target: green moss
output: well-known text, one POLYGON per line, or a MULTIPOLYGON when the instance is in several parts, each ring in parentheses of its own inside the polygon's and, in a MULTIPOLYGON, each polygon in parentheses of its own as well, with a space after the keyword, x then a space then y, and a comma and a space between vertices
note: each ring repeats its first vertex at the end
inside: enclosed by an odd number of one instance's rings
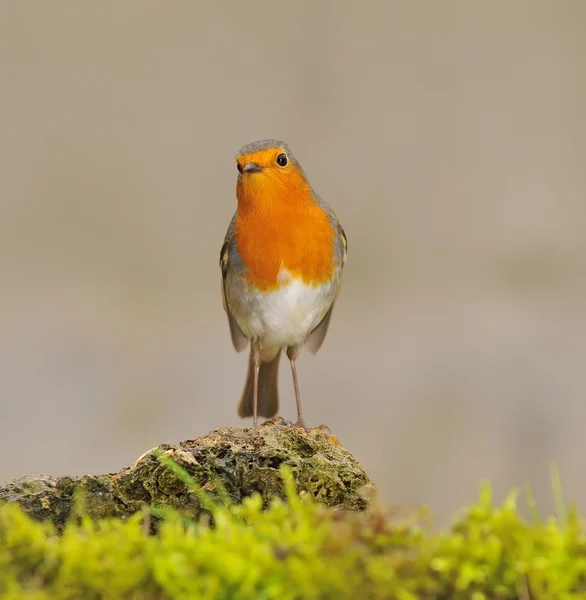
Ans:
POLYGON ((23 479, 0 488, 0 585, 0 599, 66 600, 80 599, 274 599, 505 600, 568 600, 586 597, 586 539, 579 516, 565 509, 558 477, 553 480, 559 519, 529 523, 520 517, 513 492, 497 507, 485 485, 477 502, 465 510, 449 529, 441 532, 429 531, 420 512, 398 517, 373 501, 373 486, 354 458, 323 430, 306 431, 271 421, 254 431, 222 428, 200 439, 181 443, 179 447, 165 445, 144 454, 134 466, 110 475, 59 478, 41 477, 23 479))
POLYGON ((286 478, 287 500, 274 499, 265 510, 261 494, 252 495, 238 505, 212 507, 214 528, 205 521, 191 522, 178 512, 168 509, 156 535, 148 535, 149 513, 138 513, 126 520, 82 518, 79 522, 69 522, 60 536, 53 524, 31 521, 17 504, 7 504, 0 509, 0 598, 50 599, 99 598, 162 599, 337 599, 352 598, 412 600, 425 599, 563 599, 586 597, 586 540, 578 516, 571 512, 563 528, 554 519, 543 523, 526 524, 517 511, 514 493, 500 506, 494 505, 488 488, 484 488, 479 499, 448 530, 438 533, 428 532, 417 514, 398 519, 377 507, 361 512, 340 511, 318 504, 310 494, 297 495, 291 475, 286 478))

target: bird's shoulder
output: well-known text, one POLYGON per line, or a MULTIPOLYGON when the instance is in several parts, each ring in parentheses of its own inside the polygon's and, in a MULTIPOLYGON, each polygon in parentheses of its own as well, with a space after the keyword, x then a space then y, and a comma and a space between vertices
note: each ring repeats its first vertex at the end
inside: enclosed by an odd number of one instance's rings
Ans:
POLYGON ((322 199, 319 195, 314 192, 313 193, 316 203, 326 214, 334 231, 335 237, 335 246, 337 258, 344 264, 346 262, 348 243, 346 234, 341 224, 334 211, 326 201, 322 199))
POLYGON ((226 233, 220 252, 219 265, 221 269, 223 279, 225 279, 228 271, 230 260, 234 255, 236 250, 235 245, 235 224, 238 216, 236 212, 231 220, 226 233))

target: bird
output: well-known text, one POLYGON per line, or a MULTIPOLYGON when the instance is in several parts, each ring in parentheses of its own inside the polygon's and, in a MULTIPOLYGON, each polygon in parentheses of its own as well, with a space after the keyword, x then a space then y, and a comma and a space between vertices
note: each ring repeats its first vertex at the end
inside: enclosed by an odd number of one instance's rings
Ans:
POLYGON ((275 139, 267 139, 244 145, 236 155, 238 173, 236 188, 237 208, 229 225, 220 254, 223 308, 227 314, 232 343, 238 353, 250 346, 247 378, 238 408, 240 418, 252 417, 255 429, 259 415, 270 419, 278 413, 278 372, 281 353, 285 349, 290 362, 297 410, 297 426, 306 428, 302 409, 296 364, 299 352, 304 345, 313 355, 320 349, 328 329, 335 300, 340 292, 343 268, 347 257, 347 237, 334 211, 313 190, 301 166, 286 143, 275 139))

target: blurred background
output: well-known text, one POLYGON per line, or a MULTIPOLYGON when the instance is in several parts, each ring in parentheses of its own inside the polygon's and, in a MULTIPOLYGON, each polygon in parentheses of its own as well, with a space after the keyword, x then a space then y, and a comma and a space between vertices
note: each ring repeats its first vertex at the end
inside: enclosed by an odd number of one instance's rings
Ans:
MULTIPOLYGON (((552 509, 549 463, 558 464, 567 499, 586 509, 586 7, 582 0, 518 2, 298 0, 294 3, 107 0, 91 3, 56 1, 49 3, 4 2, 0 13, 0 481, 28 473, 79 474, 119 470, 154 445, 199 436, 220 425, 248 426, 235 415, 248 357, 234 352, 220 298, 219 250, 235 205, 235 151, 250 141, 274 136, 289 142, 317 191, 334 207, 349 237, 349 257, 342 291, 325 344, 317 356, 301 355, 298 370, 308 424, 326 423, 363 464, 391 504, 430 505, 440 520, 476 497, 480 480, 490 479, 499 498, 511 487, 531 485, 544 513, 552 509)), ((288 365, 281 370, 281 415, 294 418, 294 398, 288 365)))

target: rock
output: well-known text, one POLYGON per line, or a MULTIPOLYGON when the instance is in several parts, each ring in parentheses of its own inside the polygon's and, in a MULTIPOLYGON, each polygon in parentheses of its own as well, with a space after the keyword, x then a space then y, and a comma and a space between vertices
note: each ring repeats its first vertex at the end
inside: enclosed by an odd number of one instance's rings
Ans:
POLYGON ((0 487, 0 501, 17 502, 35 520, 51 520, 60 531, 73 513, 98 518, 113 516, 124 519, 148 505, 161 508, 174 507, 194 519, 206 512, 200 494, 158 455, 162 454, 181 467, 208 496, 219 501, 226 496, 235 504, 255 492, 261 495, 266 506, 273 497, 285 497, 280 467, 286 464, 291 470, 299 493, 312 495, 319 503, 342 510, 360 511, 366 508, 374 487, 356 459, 324 427, 307 430, 298 428, 279 419, 272 419, 255 430, 226 427, 219 428, 200 438, 182 442, 177 446, 164 444, 143 454, 133 465, 116 473, 55 478, 45 475, 19 479, 0 487))

